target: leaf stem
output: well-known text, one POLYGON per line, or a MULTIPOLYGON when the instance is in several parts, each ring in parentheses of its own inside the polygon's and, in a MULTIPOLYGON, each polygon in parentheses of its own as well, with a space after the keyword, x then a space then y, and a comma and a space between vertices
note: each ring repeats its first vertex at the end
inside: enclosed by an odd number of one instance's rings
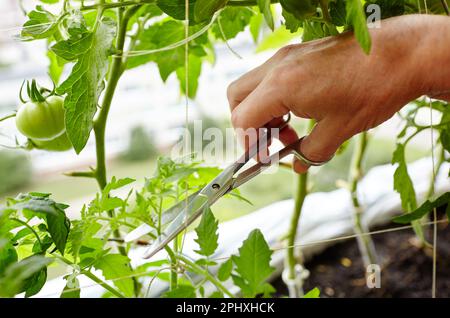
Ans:
MULTIPOLYGON (((113 287, 108 284, 102 280, 94 274, 89 271, 83 269, 80 273, 84 275, 103 287, 105 289, 112 293, 114 295, 120 298, 125 298, 125 296, 113 287)), ((75 264, 66 258, 57 254, 49 254, 70 266, 75 265, 75 264)))
POLYGON ((378 264, 378 260, 377 255, 373 241, 370 235, 360 235, 363 233, 369 232, 368 231, 362 221, 362 215, 363 211, 358 196, 358 184, 363 175, 362 168, 362 163, 367 149, 368 137, 368 132, 362 132, 356 139, 357 143, 354 150, 349 173, 349 188, 351 195, 353 207, 353 223, 354 231, 357 236, 358 245, 363 261, 365 267, 371 264, 378 264))
POLYGON ((16 116, 16 113, 12 113, 12 114, 7 115, 1 118, 0 117, 0 122, 1 122, 14 117, 16 116))
POLYGON ((35 230, 27 223, 19 219, 15 218, 10 218, 10 220, 14 221, 28 228, 34 235, 38 241, 40 245, 41 246, 42 246, 42 242, 39 236, 35 230))
POLYGON ((171 266, 170 285, 170 290, 173 290, 177 288, 178 284, 178 280, 177 263, 177 258, 175 254, 171 248, 167 245, 165 248, 166 252, 167 252, 170 259, 171 266))
POLYGON ((177 257, 179 259, 189 266, 196 272, 200 274, 210 281, 213 284, 223 293, 231 298, 235 298, 235 296, 219 281, 207 270, 203 268, 185 256, 181 254, 178 254, 177 257))

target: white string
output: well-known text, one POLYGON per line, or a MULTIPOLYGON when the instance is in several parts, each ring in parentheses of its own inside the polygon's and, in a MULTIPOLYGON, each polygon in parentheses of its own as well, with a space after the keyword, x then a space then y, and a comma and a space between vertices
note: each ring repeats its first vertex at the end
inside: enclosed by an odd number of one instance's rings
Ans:
MULTIPOLYGON (((295 244, 291 246, 285 246, 277 248, 272 248, 271 251, 277 251, 284 250, 290 248, 298 248, 320 244, 330 243, 335 242, 342 241, 355 238, 359 235, 363 236, 383 234, 385 233, 402 231, 414 228, 412 225, 407 225, 405 226, 396 227, 380 230, 376 230, 358 234, 353 234, 330 239, 319 240, 311 242, 299 244, 295 244)), ((109 279, 108 282, 113 282, 125 279, 136 277, 144 276, 149 273, 137 273, 112 279, 109 279)), ((445 223, 448 224, 448 220, 445 218, 437 221, 421 222, 420 225, 423 226, 435 224, 434 225, 445 223)), ((93 284, 82 286, 78 288, 68 289, 63 292, 67 292, 76 291, 82 289, 100 286, 101 284, 97 283, 93 283, 93 284)), ((229 256, 219 257, 210 259, 212 262, 228 260, 233 256, 231 255, 229 256)), ((48 297, 55 296, 61 294, 61 292, 56 292, 47 294, 39 297, 48 297)))
POLYGON ((138 56, 152 54, 173 49, 180 47, 197 38, 207 32, 217 18, 219 12, 216 12, 216 13, 208 24, 203 27, 203 28, 189 36, 185 37, 183 40, 179 41, 173 43, 161 48, 148 50, 140 50, 134 51, 124 52, 115 56, 138 56))
MULTIPOLYGON (((436 298, 436 292, 437 270, 437 227, 436 222, 433 226, 433 251, 432 274, 432 298, 436 298)), ((430 122, 430 128, 431 150, 432 172, 432 182, 433 186, 431 195, 435 194, 434 193, 434 187, 436 174, 435 167, 435 159, 434 138, 433 115, 433 110, 431 98, 429 98, 430 122)), ((428 14, 428 7, 427 0, 424 0, 425 15, 428 14)), ((433 208, 433 220, 436 221, 437 219, 437 213, 436 208, 433 208)))

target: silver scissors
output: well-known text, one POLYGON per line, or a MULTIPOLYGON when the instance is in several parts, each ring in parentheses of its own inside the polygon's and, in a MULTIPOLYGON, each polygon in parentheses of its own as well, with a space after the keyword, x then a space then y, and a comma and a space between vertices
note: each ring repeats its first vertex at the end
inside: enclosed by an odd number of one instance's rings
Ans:
MULTIPOLYGON (((152 244, 144 253, 143 257, 148 259, 161 250, 174 239, 179 234, 200 217, 205 209, 214 204, 217 200, 250 180, 272 165, 280 163, 280 160, 291 154, 295 156, 304 163, 310 166, 321 166, 328 161, 319 162, 308 160, 300 151, 300 146, 304 137, 303 137, 261 161, 241 172, 240 171, 249 160, 257 156, 261 149, 267 149, 269 140, 271 139, 271 129, 267 128, 265 133, 254 144, 250 146, 240 158, 226 168, 214 179, 210 182, 202 189, 192 194, 186 199, 181 201, 163 213, 161 224, 167 228, 157 237, 156 230, 145 223, 131 232, 124 239, 128 242, 150 233, 157 238, 152 244)), ((279 127, 275 127, 281 130, 287 126, 291 116, 288 116, 279 127)))

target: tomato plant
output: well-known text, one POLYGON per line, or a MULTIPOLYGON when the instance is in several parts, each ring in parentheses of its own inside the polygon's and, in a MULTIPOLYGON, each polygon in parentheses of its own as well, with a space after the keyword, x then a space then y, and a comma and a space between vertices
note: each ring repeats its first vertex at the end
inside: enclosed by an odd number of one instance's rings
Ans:
MULTIPOLYGON (((95 138, 96 166, 89 170, 70 173, 73 177, 87 177, 96 181, 100 192, 81 210, 81 219, 69 221, 65 213, 67 205, 56 202, 47 193, 29 193, 10 198, 0 212, 0 296, 10 297, 23 292, 28 297, 40 291, 47 279, 47 266, 53 262, 63 263, 72 272, 66 276, 67 285, 60 297, 80 297, 78 277, 84 275, 105 289, 110 297, 146 297, 155 277, 169 281, 170 289, 164 297, 235 297, 224 282, 232 282, 244 297, 269 296, 275 289, 266 281, 273 272, 270 262, 272 252, 260 231, 254 230, 243 243, 237 254, 220 264, 212 257, 218 246, 218 222, 208 208, 196 230, 198 259, 193 260, 182 254, 181 237, 165 249, 169 259, 133 266, 128 255, 139 242, 125 243, 123 237, 143 222, 153 227, 146 239, 151 241, 164 227, 164 211, 201 187, 217 173, 219 169, 201 166, 198 162, 182 163, 160 157, 155 175, 142 186, 123 198, 113 192, 132 183, 132 179, 108 178, 105 151, 105 131, 111 105, 121 76, 129 70, 150 63, 156 64, 162 81, 174 74, 180 82, 180 91, 189 98, 195 98, 203 63, 215 60, 214 43, 228 41, 247 29, 258 42, 266 26, 278 32, 307 41, 352 31, 365 53, 370 54, 371 40, 366 21, 366 7, 370 4, 380 5, 383 17, 422 12, 417 0, 394 1, 326 0, 294 1, 290 0, 189 0, 187 8, 185 0, 152 0, 112 1, 40 0, 40 4, 28 11, 21 35, 24 41, 47 41, 50 80, 57 84, 55 92, 39 89, 35 81, 27 85, 30 102, 22 104, 17 113, 4 118, 16 117, 17 129, 30 140, 31 147, 57 152, 74 148, 77 154, 83 151, 92 133, 95 138), (212 283, 213 292, 206 292, 204 282, 212 283), (219 267, 217 277, 211 273, 210 267, 219 267), (273 8, 279 2, 282 18, 273 8), (63 80, 63 68, 71 70, 63 80), (197 279, 193 281, 188 273, 194 273, 197 279)), ((397 168, 394 178, 395 190, 400 193, 405 214, 398 222, 414 222, 417 233, 422 236, 418 220, 433 208, 448 199, 448 194, 434 199, 434 178, 430 183, 429 200, 419 207, 408 172, 404 151, 409 141, 422 131, 432 129, 440 134, 436 145, 440 150, 440 168, 450 147, 449 108, 447 104, 420 99, 404 116, 405 128, 399 136, 398 146, 393 156, 397 168), (417 125, 414 120, 417 110, 428 105, 442 115, 441 123, 433 127, 417 125)), ((363 174, 362 164, 370 136, 365 132, 357 138, 347 186, 354 206, 354 227, 357 235, 368 231, 361 222, 362 207, 358 196, 358 183, 363 174)), ((286 241, 287 280, 297 282, 295 246, 298 224, 304 200, 308 193, 308 174, 296 177, 295 207, 286 241)), ((376 262, 376 253, 369 235, 359 236, 361 252, 367 264, 376 262)), ((449 9, 438 0, 429 2, 428 11, 439 14, 446 14, 449 9)), ((302 295, 301 284, 293 292, 294 297, 302 295)), ((286 42, 278 41, 271 47, 278 47, 286 42)))

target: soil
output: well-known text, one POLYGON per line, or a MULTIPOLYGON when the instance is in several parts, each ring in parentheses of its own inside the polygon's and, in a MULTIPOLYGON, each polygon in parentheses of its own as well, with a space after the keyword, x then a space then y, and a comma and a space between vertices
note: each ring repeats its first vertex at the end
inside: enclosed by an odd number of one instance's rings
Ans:
MULTIPOLYGON (((408 229, 399 231, 373 235, 373 239, 379 256, 381 260, 381 288, 368 288, 366 283, 365 272, 356 241, 357 240, 348 240, 330 247, 304 265, 310 271, 310 275, 304 285, 304 290, 308 291, 316 287, 320 288, 322 298, 334 297, 338 298, 349 297, 362 297, 366 298, 383 297, 403 298, 416 297, 431 297, 432 283, 432 248, 421 248, 413 231, 408 229)), ((437 274, 436 297, 450 297, 450 224, 441 222, 438 226, 437 263, 437 274)), ((273 284, 281 297, 287 295, 287 288, 279 277, 273 284)), ((428 241, 432 242, 432 226, 428 226, 427 233, 428 241)), ((399 224, 390 224, 382 228, 391 228, 399 224)), ((439 213, 441 218, 444 213, 439 213)))

